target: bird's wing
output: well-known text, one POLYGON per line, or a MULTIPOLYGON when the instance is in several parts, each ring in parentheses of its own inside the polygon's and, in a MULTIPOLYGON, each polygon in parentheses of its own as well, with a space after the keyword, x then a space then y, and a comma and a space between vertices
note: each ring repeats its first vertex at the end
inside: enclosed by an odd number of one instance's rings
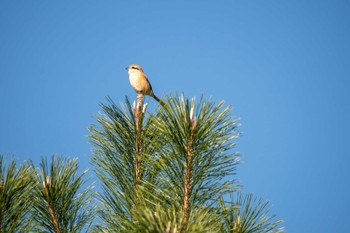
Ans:
POLYGON ((145 76, 150 88, 150 91, 154 92, 153 91, 151 83, 150 83, 148 78, 146 77, 148 76, 145 76))

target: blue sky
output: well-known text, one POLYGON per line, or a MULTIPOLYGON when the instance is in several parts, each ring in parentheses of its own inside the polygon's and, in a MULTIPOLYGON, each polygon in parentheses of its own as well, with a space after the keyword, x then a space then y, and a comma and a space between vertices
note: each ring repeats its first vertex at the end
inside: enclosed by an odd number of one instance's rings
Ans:
MULTIPOLYGON (((348 216, 350 191, 349 184, 350 172, 349 165, 350 97, 350 0, 315 1, 259 0, 211 1, 48 1, 40 0, 6 1, 0 0, 0 154, 13 155, 20 161, 31 159, 38 161, 42 155, 56 154, 79 157, 81 168, 90 167, 88 159, 91 148, 86 139, 87 127, 92 124, 99 109, 98 103, 110 95, 116 102, 124 100, 125 94, 134 99, 135 94, 129 84, 125 67, 131 63, 141 64, 148 75, 156 94, 160 96, 176 92, 184 92, 187 97, 198 96, 204 93, 216 100, 224 99, 227 104, 233 105, 233 115, 241 119, 243 134, 236 149, 242 153, 242 163, 238 167, 237 177, 246 192, 252 192, 274 203, 273 212, 284 219, 287 232, 346 232, 350 227, 348 216)), ((155 100, 150 100, 150 105, 156 105, 155 100)))

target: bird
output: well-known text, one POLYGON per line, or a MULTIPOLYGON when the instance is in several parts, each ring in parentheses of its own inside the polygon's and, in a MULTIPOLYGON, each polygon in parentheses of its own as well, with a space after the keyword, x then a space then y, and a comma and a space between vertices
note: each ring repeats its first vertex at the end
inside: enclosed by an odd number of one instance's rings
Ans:
POLYGON ((128 70, 129 78, 130 83, 132 87, 136 92, 138 94, 147 95, 152 97, 158 102, 162 105, 164 105, 163 101, 158 98, 154 93, 152 89, 152 87, 150 83, 141 66, 136 64, 132 64, 125 68, 128 70))

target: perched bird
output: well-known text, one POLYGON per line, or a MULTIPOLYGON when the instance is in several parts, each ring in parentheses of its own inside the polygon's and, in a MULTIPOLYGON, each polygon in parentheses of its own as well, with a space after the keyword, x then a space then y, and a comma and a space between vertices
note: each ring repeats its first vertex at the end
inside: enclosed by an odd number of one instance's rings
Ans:
POLYGON ((134 90, 139 94, 147 95, 152 97, 161 104, 164 105, 164 104, 154 93, 152 89, 152 87, 147 77, 143 71, 141 66, 140 66, 136 64, 132 64, 129 66, 125 68, 128 70, 129 78, 130 83, 134 90))

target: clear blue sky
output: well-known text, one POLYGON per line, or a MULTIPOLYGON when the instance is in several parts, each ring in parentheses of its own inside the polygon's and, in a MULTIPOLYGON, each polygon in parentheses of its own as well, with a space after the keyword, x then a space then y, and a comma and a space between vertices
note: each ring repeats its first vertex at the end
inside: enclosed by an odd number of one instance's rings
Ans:
MULTIPOLYGON (((86 139, 87 127, 92 124, 99 109, 98 103, 110 95, 116 102, 123 101, 126 94, 134 99, 135 94, 129 84, 125 67, 131 63, 137 63, 143 66, 156 92, 159 96, 173 92, 184 92, 189 98, 204 93, 216 100, 223 99, 234 106, 233 114, 241 119, 243 136, 237 149, 242 153, 242 163, 238 168, 237 177, 245 190, 269 200, 274 204, 273 212, 284 219, 287 232, 347 232, 350 228, 349 213, 350 205, 349 170, 350 93, 350 0, 295 0, 173 1, 54 1, 38 0, 8 1, 0 0, 0 154, 14 155, 21 161, 29 159, 39 160, 40 156, 55 154, 79 156, 82 168, 90 167, 88 158, 91 148, 86 139)), ((150 105, 156 105, 155 101, 150 100, 150 105)))

